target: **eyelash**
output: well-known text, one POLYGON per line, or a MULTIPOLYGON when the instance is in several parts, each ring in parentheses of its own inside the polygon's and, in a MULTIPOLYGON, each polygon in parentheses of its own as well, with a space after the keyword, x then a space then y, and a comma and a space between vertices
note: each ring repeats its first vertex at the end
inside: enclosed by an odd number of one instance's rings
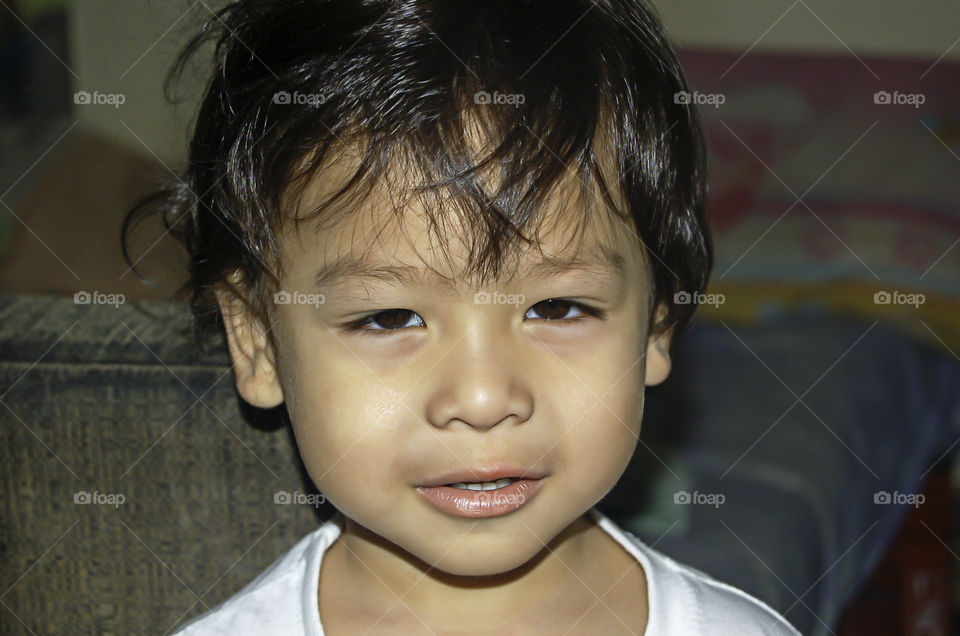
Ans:
MULTIPOLYGON (((416 314, 412 310, 400 309, 391 309, 368 315, 348 324, 344 327, 347 332, 376 336, 385 336, 403 331, 406 327, 391 329, 370 329, 365 326, 378 316, 393 311, 402 311, 416 314)), ((574 323, 589 319, 605 319, 606 311, 574 301, 563 299, 548 299, 532 307, 549 302, 568 304, 579 309, 582 313, 578 317, 567 319, 545 319, 552 322, 574 323)))

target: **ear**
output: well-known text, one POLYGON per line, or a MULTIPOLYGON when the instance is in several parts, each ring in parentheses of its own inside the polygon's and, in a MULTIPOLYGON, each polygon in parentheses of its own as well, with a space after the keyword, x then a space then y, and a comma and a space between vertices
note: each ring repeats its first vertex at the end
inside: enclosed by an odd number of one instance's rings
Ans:
MULTIPOLYGON (((222 315, 230 353, 234 366, 237 389, 243 399, 254 406, 266 409, 275 407, 284 402, 282 389, 276 368, 274 352, 267 338, 261 321, 252 316, 246 303, 230 289, 218 287, 215 291, 222 315)), ((232 275, 231 282, 239 282, 232 275)))
MULTIPOLYGON (((662 330, 651 330, 648 335, 646 355, 646 363, 645 384, 650 387, 661 383, 668 377, 671 370, 671 360, 669 349, 672 336, 672 329, 662 330)), ((666 304, 662 304, 657 307, 654 323, 659 323, 667 314, 666 304)))

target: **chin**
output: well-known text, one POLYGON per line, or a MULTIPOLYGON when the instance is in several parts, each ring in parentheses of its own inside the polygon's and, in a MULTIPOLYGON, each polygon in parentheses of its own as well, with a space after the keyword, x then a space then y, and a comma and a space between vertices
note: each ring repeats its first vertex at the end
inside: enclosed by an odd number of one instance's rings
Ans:
POLYGON ((470 550, 468 554, 458 555, 453 555, 449 553, 435 561, 429 563, 438 570, 457 576, 492 576, 506 573, 519 567, 526 563, 536 555, 539 550, 535 550, 530 554, 521 554, 515 546, 498 553, 492 550, 481 552, 470 550))

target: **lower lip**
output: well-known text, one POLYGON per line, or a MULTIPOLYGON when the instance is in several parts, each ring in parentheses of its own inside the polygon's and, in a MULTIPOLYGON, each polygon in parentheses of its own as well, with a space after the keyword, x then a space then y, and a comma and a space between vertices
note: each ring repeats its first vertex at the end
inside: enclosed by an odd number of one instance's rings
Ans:
POLYGON ((542 486, 543 478, 535 480, 531 479, 521 479, 508 486, 499 489, 482 491, 467 490, 445 486, 433 487, 420 486, 416 489, 429 503, 442 512, 462 518, 483 518, 501 516, 511 513, 527 503, 538 493, 542 486))

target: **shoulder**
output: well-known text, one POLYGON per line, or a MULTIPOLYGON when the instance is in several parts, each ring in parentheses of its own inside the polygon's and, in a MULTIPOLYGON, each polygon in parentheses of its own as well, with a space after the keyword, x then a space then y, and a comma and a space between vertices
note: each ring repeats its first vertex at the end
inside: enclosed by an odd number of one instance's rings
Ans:
MULTIPOLYGON (((323 553, 336 537, 336 529, 328 522, 304 537, 293 547, 237 593, 222 603, 190 621, 176 632, 176 636, 192 636, 222 634, 239 635, 271 633, 310 633, 311 612, 316 606, 319 566, 323 553), (318 576, 312 576, 315 569, 318 576)), ((317 608, 317 624, 319 628, 319 612, 317 608)))
POLYGON ((778 612, 762 601, 740 589, 716 579, 699 570, 679 563, 660 553, 654 552, 662 562, 661 589, 669 590, 682 586, 688 590, 691 604, 695 604, 697 614, 704 634, 736 634, 746 636, 799 636, 799 632, 778 612))
MULTIPOLYGON (((633 540, 641 543, 656 573, 654 577, 665 620, 671 620, 680 614, 696 619, 698 633, 723 635, 734 634, 741 636, 799 636, 799 632, 775 610, 765 603, 740 589, 720 581, 697 569, 680 563, 640 542, 637 538, 633 536, 633 540)), ((672 629, 663 633, 675 633, 672 629)))
POLYGON ((647 633, 655 636, 692 633, 713 635, 762 636, 799 636, 799 632, 775 610, 760 600, 733 586, 715 579, 704 572, 675 560, 647 545, 632 533, 621 529, 611 520, 597 513, 598 522, 619 542, 641 562, 647 576, 649 616, 647 633))

